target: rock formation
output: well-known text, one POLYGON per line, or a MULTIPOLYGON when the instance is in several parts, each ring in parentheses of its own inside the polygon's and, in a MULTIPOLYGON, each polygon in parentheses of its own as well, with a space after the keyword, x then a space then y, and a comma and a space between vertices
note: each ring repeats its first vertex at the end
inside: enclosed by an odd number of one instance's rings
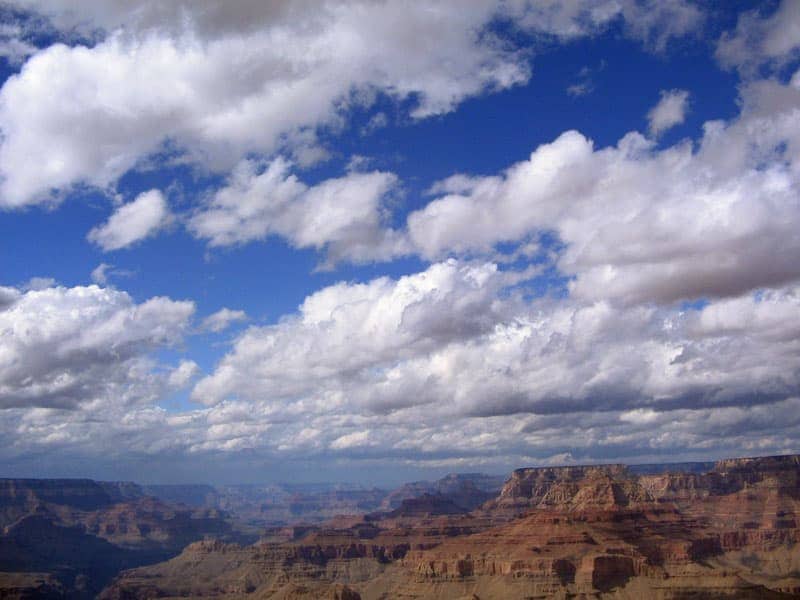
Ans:
POLYGON ((620 465, 527 469, 515 470, 495 499, 468 513, 442 497, 429 494, 385 514, 338 520, 246 546, 208 542, 194 543, 171 561, 127 571, 103 592, 102 598, 196 597, 231 598, 481 598, 611 597, 618 598, 788 598, 800 596, 800 535, 796 517, 800 504, 799 456, 722 460, 707 472, 637 472, 620 465))
POLYGON ((35 480, 31 479, 0 479, 0 597, 46 597, 93 598, 111 578, 123 569, 165 560, 179 553, 187 544, 206 537, 244 539, 220 512, 170 505, 146 495, 138 485, 126 482, 98 482, 80 479, 35 480))

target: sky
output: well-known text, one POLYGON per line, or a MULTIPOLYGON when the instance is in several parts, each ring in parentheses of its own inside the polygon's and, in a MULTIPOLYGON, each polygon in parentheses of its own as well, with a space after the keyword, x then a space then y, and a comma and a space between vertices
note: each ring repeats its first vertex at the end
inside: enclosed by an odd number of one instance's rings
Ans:
POLYGON ((0 7, 0 475, 220 483, 341 481, 384 485, 460 471, 506 472, 521 466, 607 462, 644 463, 800 452, 800 3, 667 0, 284 1, 238 0, 13 0, 0 7))

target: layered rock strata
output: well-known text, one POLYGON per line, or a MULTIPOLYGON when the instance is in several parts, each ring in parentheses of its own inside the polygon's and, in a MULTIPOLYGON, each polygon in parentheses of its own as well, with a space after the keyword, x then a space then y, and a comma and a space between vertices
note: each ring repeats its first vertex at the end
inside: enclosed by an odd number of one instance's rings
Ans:
POLYGON ((283 540, 265 540, 253 546, 194 544, 169 562, 125 572, 103 593, 105 598, 189 597, 240 598, 314 598, 346 589, 350 597, 371 598, 601 598, 790 598, 800 595, 800 549, 796 516, 800 503, 800 463, 797 456, 719 461, 709 472, 637 474, 620 465, 526 469, 515 470, 497 497, 469 513, 427 496, 387 513, 301 531, 283 540))

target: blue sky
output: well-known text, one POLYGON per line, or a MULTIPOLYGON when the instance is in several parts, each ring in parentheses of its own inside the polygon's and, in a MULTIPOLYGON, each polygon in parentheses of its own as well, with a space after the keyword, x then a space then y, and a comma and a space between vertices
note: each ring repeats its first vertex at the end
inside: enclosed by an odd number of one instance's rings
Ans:
POLYGON ((793 2, 709 3, 584 0, 561 2, 385 3, 239 4, 20 0, 3 6, 0 44, 0 429, 10 442, 1 453, 8 475, 74 475, 159 481, 264 481, 290 478, 395 481, 459 470, 505 471, 523 464, 700 459, 798 450, 800 287, 798 179, 800 139, 800 11, 793 2))

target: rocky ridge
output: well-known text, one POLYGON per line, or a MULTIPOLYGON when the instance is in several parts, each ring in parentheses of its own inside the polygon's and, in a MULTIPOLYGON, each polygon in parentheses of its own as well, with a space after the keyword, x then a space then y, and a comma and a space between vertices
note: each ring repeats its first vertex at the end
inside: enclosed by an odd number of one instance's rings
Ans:
POLYGON ((513 473, 497 496, 471 512, 442 510, 441 501, 424 497, 385 514, 339 520, 247 546, 201 542, 170 561, 125 572, 103 594, 103 598, 144 598, 153 596, 235 598, 314 598, 344 590, 352 598, 524 598, 539 597, 690 598, 788 598, 800 596, 800 538, 796 517, 800 505, 799 456, 719 461, 709 472, 638 474, 621 465, 519 469, 513 473))

